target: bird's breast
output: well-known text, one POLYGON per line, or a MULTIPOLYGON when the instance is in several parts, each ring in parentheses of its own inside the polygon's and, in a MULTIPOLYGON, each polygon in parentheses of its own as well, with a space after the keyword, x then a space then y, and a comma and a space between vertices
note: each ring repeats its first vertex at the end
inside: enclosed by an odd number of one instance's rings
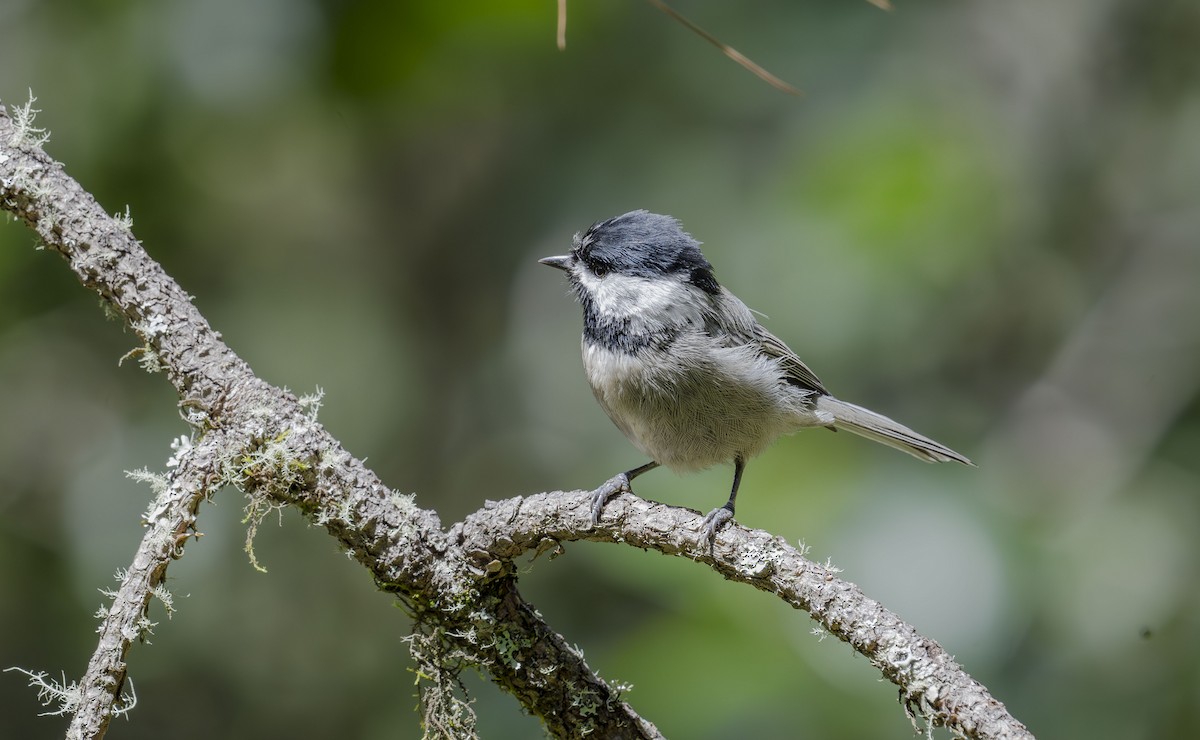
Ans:
POLYGON ((752 457, 792 425, 779 368, 774 362, 760 358, 751 347, 715 347, 705 333, 695 330, 679 334, 666 350, 649 346, 632 353, 583 340, 583 357, 586 374, 595 397, 612 420, 642 452, 658 462, 676 470, 697 470, 733 460, 735 456, 752 457))

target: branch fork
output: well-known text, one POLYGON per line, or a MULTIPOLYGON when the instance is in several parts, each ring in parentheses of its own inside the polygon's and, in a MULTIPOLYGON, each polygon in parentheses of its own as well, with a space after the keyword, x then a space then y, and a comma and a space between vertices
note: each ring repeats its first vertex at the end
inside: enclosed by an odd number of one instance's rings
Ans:
POLYGON ((721 530, 712 546, 701 536, 703 517, 695 511, 661 505, 626 494, 611 499, 598 526, 592 526, 590 491, 550 492, 492 502, 446 530, 436 514, 389 488, 327 432, 302 400, 257 378, 247 364, 227 347, 183 291, 141 247, 125 219, 112 217, 41 148, 45 134, 34 127, 28 105, 12 117, 0 106, 0 207, 35 231, 45 248, 59 253, 84 286, 91 289, 142 338, 146 369, 161 370, 180 396, 180 408, 195 434, 171 456, 174 463, 147 515, 147 530, 102 622, 98 646, 81 681, 68 738, 102 738, 115 711, 126 679, 125 657, 134 642, 148 634, 147 606, 161 588, 169 562, 182 556, 205 498, 229 484, 269 506, 293 506, 326 531, 375 577, 380 589, 401 598, 418 622, 411 641, 420 673, 432 679, 424 690, 426 729, 468 737, 476 735, 469 705, 454 698, 457 671, 469 664, 486 673, 559 737, 658 738, 661 734, 588 665, 576 647, 547 624, 517 591, 513 560, 525 553, 560 549, 564 541, 591 540, 623 544, 689 558, 730 579, 766 591, 811 614, 824 630, 847 642, 899 687, 905 708, 965 738, 1031 738, 1030 733, 938 646, 827 567, 813 562, 779 537, 733 523, 721 530))

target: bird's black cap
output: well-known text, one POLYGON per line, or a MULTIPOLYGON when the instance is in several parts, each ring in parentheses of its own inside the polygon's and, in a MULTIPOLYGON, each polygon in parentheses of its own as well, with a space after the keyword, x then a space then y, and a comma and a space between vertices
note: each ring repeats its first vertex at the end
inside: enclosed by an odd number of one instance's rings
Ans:
POLYGON ((595 224, 576 238, 575 255, 594 270, 648 278, 683 273, 688 281, 709 293, 718 293, 720 289, 714 277, 712 267, 700 251, 700 243, 683 230, 678 220, 670 216, 652 213, 645 210, 636 210, 595 224))

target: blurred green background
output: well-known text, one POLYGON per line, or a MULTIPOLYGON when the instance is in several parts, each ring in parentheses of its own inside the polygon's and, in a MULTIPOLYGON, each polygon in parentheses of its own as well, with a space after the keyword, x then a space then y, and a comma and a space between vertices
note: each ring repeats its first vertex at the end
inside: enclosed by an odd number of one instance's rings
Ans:
MULTIPOLYGON (((1153 738, 1189 735, 1200 721, 1200 401, 1200 6, 1192 0, 901 1, 893 13, 845 0, 678 3, 695 21, 806 92, 799 100, 776 92, 643 2, 571 2, 567 51, 554 48, 555 4, 549 0, 459 3, 7 0, 0 5, 0 101, 23 104, 31 87, 53 136, 46 148, 112 213, 131 208, 135 233, 260 376, 298 392, 325 389, 324 424, 389 483, 452 523, 490 498, 589 486, 643 461, 591 400, 578 360, 579 314, 560 274, 535 264, 592 222, 638 207, 674 214, 701 241, 720 278, 806 359, 836 395, 884 411, 976 459, 979 470, 928 465, 850 436, 811 432, 785 439, 747 468, 738 520, 805 544, 947 649, 1040 737, 1153 738)), ((116 360, 138 344, 19 223, 0 225, 0 664, 80 676, 94 644, 95 610, 136 546, 149 490, 124 479, 123 469, 164 467, 172 437, 187 433, 167 382, 116 360)), ((241 494, 226 490, 200 512, 203 537, 169 573, 179 612, 129 658, 140 705, 111 738, 419 737, 405 616, 327 536, 290 512, 260 532, 256 550, 269 575, 253 571, 242 551, 241 494)), ((910 737, 894 688, 837 640, 818 641, 808 616, 688 562, 615 546, 567 544, 565 558, 535 561, 521 577, 522 591, 606 678, 634 684, 628 700, 670 737, 910 737)), ((44 717, 19 674, 0 674, 0 738, 60 737, 66 720, 44 717)), ((638 481, 641 496, 706 511, 725 500, 730 470, 682 478, 660 470, 638 481)), ((484 680, 469 678, 484 738, 540 737, 539 724, 484 680)))

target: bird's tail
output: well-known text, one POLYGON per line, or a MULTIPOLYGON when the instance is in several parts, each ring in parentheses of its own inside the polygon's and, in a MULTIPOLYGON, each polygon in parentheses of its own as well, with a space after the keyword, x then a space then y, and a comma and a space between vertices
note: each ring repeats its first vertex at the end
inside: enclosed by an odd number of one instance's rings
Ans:
POLYGON ((907 453, 927 462, 945 462, 954 461, 967 465, 975 465, 969 459, 942 444, 922 435, 891 419, 862 407, 825 395, 818 399, 816 406, 818 412, 832 415, 834 428, 848 431, 907 453))

